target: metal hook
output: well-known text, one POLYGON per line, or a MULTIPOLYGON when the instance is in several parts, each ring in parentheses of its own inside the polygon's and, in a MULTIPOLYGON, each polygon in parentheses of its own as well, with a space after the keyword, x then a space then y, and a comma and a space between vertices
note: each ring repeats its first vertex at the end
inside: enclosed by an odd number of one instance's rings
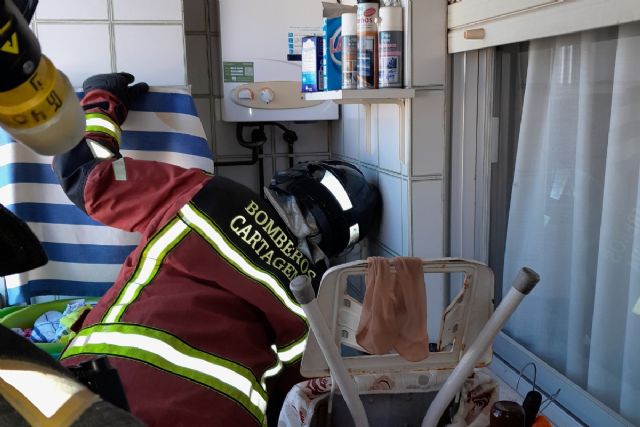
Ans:
POLYGON ((541 404, 541 409, 540 407, 539 413, 542 413, 558 396, 561 390, 561 388, 560 388, 548 398, 544 400, 541 404))
POLYGON ((530 363, 525 364, 520 371, 516 386, 516 392, 518 392, 519 383, 523 376, 524 371, 527 367, 531 365, 533 368, 534 375, 533 376, 533 383, 532 390, 535 390, 536 386, 537 374, 537 368, 534 362, 528 362, 530 363))

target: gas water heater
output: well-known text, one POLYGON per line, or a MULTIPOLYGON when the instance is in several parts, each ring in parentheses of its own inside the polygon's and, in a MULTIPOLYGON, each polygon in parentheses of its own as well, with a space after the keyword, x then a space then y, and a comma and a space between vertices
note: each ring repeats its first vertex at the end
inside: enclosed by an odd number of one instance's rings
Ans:
POLYGON ((222 78, 223 88, 222 119, 229 122, 332 120, 338 119, 338 106, 332 101, 305 101, 301 91, 301 37, 308 35, 322 35, 322 2, 318 0, 219 0, 222 78))

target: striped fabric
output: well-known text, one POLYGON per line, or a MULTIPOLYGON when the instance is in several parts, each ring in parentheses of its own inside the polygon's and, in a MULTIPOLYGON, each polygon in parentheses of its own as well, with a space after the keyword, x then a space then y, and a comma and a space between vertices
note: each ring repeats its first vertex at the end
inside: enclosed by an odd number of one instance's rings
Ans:
MULTIPOLYGON (((22 145, 14 142, 0 128, 0 202, 26 222, 42 242, 49 258, 49 264, 32 271, 5 277, 7 303, 11 305, 30 302, 31 298, 44 295, 83 296, 101 296, 113 283, 124 259, 135 247, 140 239, 137 233, 130 233, 104 226, 94 221, 71 203, 59 186, 51 168, 52 158, 38 155, 22 145)), ((140 159, 161 161, 185 167, 193 167, 213 172, 212 154, 192 99, 186 88, 152 88, 150 92, 133 105, 123 129, 121 151, 124 156, 140 159)))

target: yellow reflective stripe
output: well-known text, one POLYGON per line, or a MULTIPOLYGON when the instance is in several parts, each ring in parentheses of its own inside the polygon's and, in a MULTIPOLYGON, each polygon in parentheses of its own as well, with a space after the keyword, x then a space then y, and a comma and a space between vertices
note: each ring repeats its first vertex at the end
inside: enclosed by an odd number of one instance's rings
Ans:
POLYGON ((254 265, 238 251, 229 244, 226 239, 213 223, 203 214, 190 204, 186 204, 180 211, 180 216, 222 256, 242 273, 266 287, 282 304, 306 323, 307 319, 305 314, 301 307, 294 301, 285 288, 270 274, 258 268, 254 265))
POLYGON ((107 134, 115 139, 119 144, 121 140, 122 134, 120 127, 109 117, 106 115, 98 113, 90 113, 85 115, 86 121, 86 125, 85 132, 99 132, 107 134))
MULTIPOLYGON (((276 364, 264 372, 261 381, 262 388, 266 390, 266 380, 277 375, 282 371, 283 367, 283 363, 277 358, 276 364)), ((277 350, 274 344, 271 348, 275 354, 277 354, 277 350)))
POLYGON ((298 360, 303 354, 305 350, 307 342, 307 334, 305 337, 290 345, 283 348, 278 348, 277 350, 278 358, 286 364, 290 364, 298 360))
POLYGON ((160 266, 169 252, 188 234, 190 230, 186 224, 178 218, 175 218, 149 242, 142 253, 135 272, 132 277, 124 286, 115 302, 108 310, 103 319, 103 323, 112 323, 119 322, 128 305, 132 303, 139 295, 143 288, 151 282, 157 273, 160 266))
POLYGON ((194 348, 178 338, 166 332, 141 326, 121 323, 109 325, 96 325, 83 330, 73 339, 63 354, 63 358, 91 354, 104 354, 136 360, 158 368, 164 371, 196 382, 217 391, 234 400, 248 411, 260 423, 264 422, 267 400, 267 394, 249 369, 237 363, 194 348))

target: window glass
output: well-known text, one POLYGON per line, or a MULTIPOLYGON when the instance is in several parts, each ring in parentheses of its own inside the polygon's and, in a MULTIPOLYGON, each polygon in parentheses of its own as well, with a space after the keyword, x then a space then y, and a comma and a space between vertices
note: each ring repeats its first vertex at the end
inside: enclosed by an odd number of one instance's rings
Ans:
POLYGON ((501 118, 499 158, 498 166, 492 173, 492 216, 490 261, 506 293, 519 268, 527 264, 541 274, 542 280, 533 293, 525 299, 506 326, 505 332, 550 365, 635 425, 640 425, 640 72, 640 22, 620 26, 531 41, 526 45, 505 46, 498 49, 496 68, 500 78, 496 88, 498 114, 501 118))

